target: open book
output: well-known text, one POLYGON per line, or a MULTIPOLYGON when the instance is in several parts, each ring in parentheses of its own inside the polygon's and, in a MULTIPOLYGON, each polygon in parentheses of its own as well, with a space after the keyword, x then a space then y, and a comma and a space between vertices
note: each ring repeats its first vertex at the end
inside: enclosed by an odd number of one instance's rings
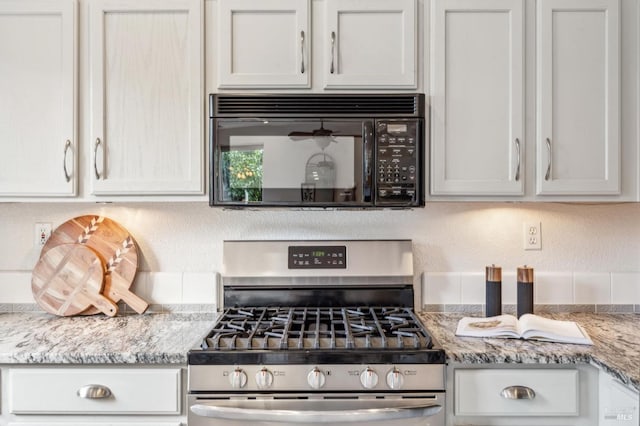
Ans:
POLYGON ((574 321, 563 321, 550 319, 531 314, 526 314, 521 316, 519 320, 513 315, 503 315, 486 318, 476 317, 464 317, 459 321, 456 332, 456 336, 481 337, 516 338, 566 343, 592 345, 593 343, 584 329, 574 321))

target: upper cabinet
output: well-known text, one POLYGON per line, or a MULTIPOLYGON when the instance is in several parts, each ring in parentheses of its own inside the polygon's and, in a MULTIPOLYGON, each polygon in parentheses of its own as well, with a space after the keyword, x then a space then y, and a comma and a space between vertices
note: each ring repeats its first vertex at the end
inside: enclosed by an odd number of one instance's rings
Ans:
POLYGON ((324 0, 324 17, 320 26, 311 30, 311 4, 309 0, 218 0, 217 37, 218 87, 222 89, 232 88, 255 89, 290 88, 312 88, 312 69, 320 74, 324 89, 417 89, 417 0, 324 0), (317 46, 319 51, 312 51, 312 45, 317 46), (312 37, 321 38, 312 44, 312 37))
POLYGON ((434 0, 432 4, 431 73, 431 129, 432 133, 431 180, 431 194, 436 195, 522 195, 524 191, 524 28, 522 0, 434 0))
POLYGON ((417 6, 415 0, 326 0, 324 33, 320 36, 329 41, 325 49, 323 71, 325 88, 364 88, 409 89, 417 87, 417 6))
POLYGON ((619 194, 621 189, 620 78, 620 0, 538 0, 536 40, 537 50, 537 138, 536 194, 619 194))
POLYGON ((309 18, 310 0, 219 0, 218 41, 218 71, 220 88, 232 88, 236 87, 251 88, 310 88, 310 27, 309 18))
POLYGON ((203 26, 202 0, 166 0, 144 1, 91 0, 89 4, 90 16, 90 148, 87 156, 90 160, 91 192, 95 194, 134 195, 200 194, 204 193, 203 26))
POLYGON ((74 0, 31 1, 23 0, 5 0, 0 2, 0 196, 13 197, 43 196, 48 197, 72 196, 76 194, 78 177, 77 169, 78 143, 76 136, 76 93, 77 7, 74 0))
POLYGON ((519 0, 431 0, 429 69, 431 104, 430 199, 562 201, 638 201, 639 140, 637 123, 638 109, 638 47, 640 40, 630 34, 637 34, 639 5, 635 2, 622 2, 618 0, 538 0, 534 2, 519 0))

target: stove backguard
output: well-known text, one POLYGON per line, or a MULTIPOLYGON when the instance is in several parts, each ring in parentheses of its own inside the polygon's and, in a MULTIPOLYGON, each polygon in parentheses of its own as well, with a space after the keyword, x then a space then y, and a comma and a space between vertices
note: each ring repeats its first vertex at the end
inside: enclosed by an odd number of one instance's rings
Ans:
POLYGON ((414 271, 412 245, 411 240, 311 240, 297 241, 270 240, 266 241, 223 241, 223 270, 222 278, 224 307, 254 306, 327 307, 354 306, 400 306, 412 308, 420 305, 420 288, 414 285, 414 271))

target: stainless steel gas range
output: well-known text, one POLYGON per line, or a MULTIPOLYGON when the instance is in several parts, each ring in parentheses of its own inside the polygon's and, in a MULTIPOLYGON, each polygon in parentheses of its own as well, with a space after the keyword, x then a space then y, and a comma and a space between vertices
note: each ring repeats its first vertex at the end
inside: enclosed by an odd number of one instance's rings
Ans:
POLYGON ((225 309, 199 347, 188 353, 188 426, 315 424, 355 425, 359 424, 444 426, 445 354, 414 313, 413 254, 411 240, 375 240, 333 241, 225 241, 223 247, 223 292, 225 309))

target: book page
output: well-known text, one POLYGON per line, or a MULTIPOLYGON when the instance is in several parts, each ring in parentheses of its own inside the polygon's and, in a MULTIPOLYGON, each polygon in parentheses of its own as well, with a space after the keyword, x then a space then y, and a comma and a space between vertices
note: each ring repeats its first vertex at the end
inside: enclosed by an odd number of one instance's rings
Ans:
POLYGON ((525 314, 520 319, 520 324, 522 337, 528 339, 546 340, 551 341, 582 344, 593 344, 591 340, 584 330, 576 323, 572 321, 563 321, 546 318, 531 314, 525 314))
POLYGON ((518 331, 518 319, 511 315, 501 315, 499 316, 485 318, 477 317, 465 317, 460 320, 455 334, 459 336, 482 337, 512 337, 516 338, 520 337, 518 331))

